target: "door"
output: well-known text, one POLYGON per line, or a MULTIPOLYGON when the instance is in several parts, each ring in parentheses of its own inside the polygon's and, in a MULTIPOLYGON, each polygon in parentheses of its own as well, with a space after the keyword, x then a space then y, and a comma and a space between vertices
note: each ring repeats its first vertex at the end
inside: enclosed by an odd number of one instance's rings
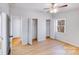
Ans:
POLYGON ((1 43, 0 50, 0 54, 6 55, 7 54, 8 54, 10 48, 9 43, 10 45, 9 35, 10 37, 10 29, 9 25, 10 25, 9 19, 7 15, 7 14, 2 12, 1 14, 0 21, 0 37, 1 35, 0 40, 0 45, 1 43))
POLYGON ((0 16, 0 56, 2 53, 2 37, 1 33, 3 32, 1 32, 2 28, 1 29, 2 25, 1 14, 0 16))

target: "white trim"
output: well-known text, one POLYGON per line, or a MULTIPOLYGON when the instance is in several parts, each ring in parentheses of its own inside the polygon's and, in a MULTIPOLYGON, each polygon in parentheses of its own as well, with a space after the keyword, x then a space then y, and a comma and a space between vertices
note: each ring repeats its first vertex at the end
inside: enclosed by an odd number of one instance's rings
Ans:
MULTIPOLYGON (((65 34, 66 30, 66 19, 64 18, 60 18, 58 19, 57 20, 56 18, 55 23, 57 23, 58 20, 65 20, 65 24, 64 29, 65 27, 64 32, 65 34)), ((58 32, 57 30, 57 24, 54 25, 56 26, 55 28, 55 32, 61 33, 63 32, 58 32)))
POLYGON ((66 33, 66 18, 58 18, 60 19, 55 19, 54 22, 54 39, 56 39, 56 33, 61 33, 62 34, 66 33), (56 24, 58 20, 65 20, 64 32, 65 33, 59 32, 57 32, 57 25, 56 24))

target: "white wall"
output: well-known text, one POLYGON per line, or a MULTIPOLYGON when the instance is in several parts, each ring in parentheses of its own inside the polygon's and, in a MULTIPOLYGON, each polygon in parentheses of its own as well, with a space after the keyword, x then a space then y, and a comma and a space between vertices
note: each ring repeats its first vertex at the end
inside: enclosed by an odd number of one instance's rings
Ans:
POLYGON ((46 38, 46 20, 40 19, 38 21, 38 34, 37 35, 38 39, 37 37, 38 41, 44 41, 46 38))
POLYGON ((27 34, 29 35, 28 38, 29 36, 28 43, 31 44, 32 44, 32 39, 33 39, 32 35, 33 31, 32 33, 33 28, 32 25, 33 22, 31 18, 27 19, 29 20, 29 24, 28 29, 29 33, 27 34))
POLYGON ((22 42, 23 44, 27 44, 29 42, 28 38, 29 40, 29 26, 28 28, 29 23, 28 19, 26 17, 22 17, 24 18, 21 18, 22 23, 21 24, 21 30, 22 42))
POLYGON ((0 3, 0 12, 6 12, 4 13, 9 14, 9 7, 8 3, 0 3))
MULTIPOLYGON (((79 9, 75 9, 75 10, 68 11, 61 13, 60 13, 53 15, 53 20, 60 19, 65 19, 66 20, 66 24, 65 33, 60 33, 56 32, 55 31, 53 35, 55 35, 55 38, 62 41, 66 42, 79 47, 79 9)), ((53 31, 52 30, 52 32, 53 32, 53 31)))
POLYGON ((15 37, 20 37, 21 35, 21 17, 13 17, 11 18, 12 20, 12 35, 15 37))
MULTIPOLYGON (((41 41, 45 40, 46 34, 46 19, 52 19, 52 15, 49 14, 45 12, 41 12, 33 9, 23 9, 18 7, 16 8, 12 8, 11 6, 11 15, 15 16, 19 16, 23 18, 24 17, 26 17, 26 21, 28 18, 31 18, 28 20, 32 20, 32 18, 34 18, 38 19, 38 30, 39 34, 38 32, 38 38, 39 40, 37 41, 41 41)), ((28 24, 24 25, 27 26, 27 25, 28 24)), ((28 22, 26 22, 26 23, 27 23, 28 22)))

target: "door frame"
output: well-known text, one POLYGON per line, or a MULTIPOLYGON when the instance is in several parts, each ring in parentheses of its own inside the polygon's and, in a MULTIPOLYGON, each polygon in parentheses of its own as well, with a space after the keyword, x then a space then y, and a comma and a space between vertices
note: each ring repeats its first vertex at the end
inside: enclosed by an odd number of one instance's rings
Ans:
MULTIPOLYGON (((51 19, 47 19, 46 18, 46 32, 47 30, 47 20, 49 21, 49 35, 51 38, 51 19)), ((47 31, 46 33, 47 34, 47 31)), ((47 36, 47 35, 46 35, 46 36, 47 36)))

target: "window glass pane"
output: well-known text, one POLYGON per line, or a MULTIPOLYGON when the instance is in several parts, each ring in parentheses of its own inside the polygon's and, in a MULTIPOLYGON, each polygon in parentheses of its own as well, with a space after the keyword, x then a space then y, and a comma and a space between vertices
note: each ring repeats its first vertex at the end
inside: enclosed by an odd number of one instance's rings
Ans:
POLYGON ((60 32, 64 32, 64 25, 65 21, 63 20, 58 20, 57 25, 57 31, 60 32))

